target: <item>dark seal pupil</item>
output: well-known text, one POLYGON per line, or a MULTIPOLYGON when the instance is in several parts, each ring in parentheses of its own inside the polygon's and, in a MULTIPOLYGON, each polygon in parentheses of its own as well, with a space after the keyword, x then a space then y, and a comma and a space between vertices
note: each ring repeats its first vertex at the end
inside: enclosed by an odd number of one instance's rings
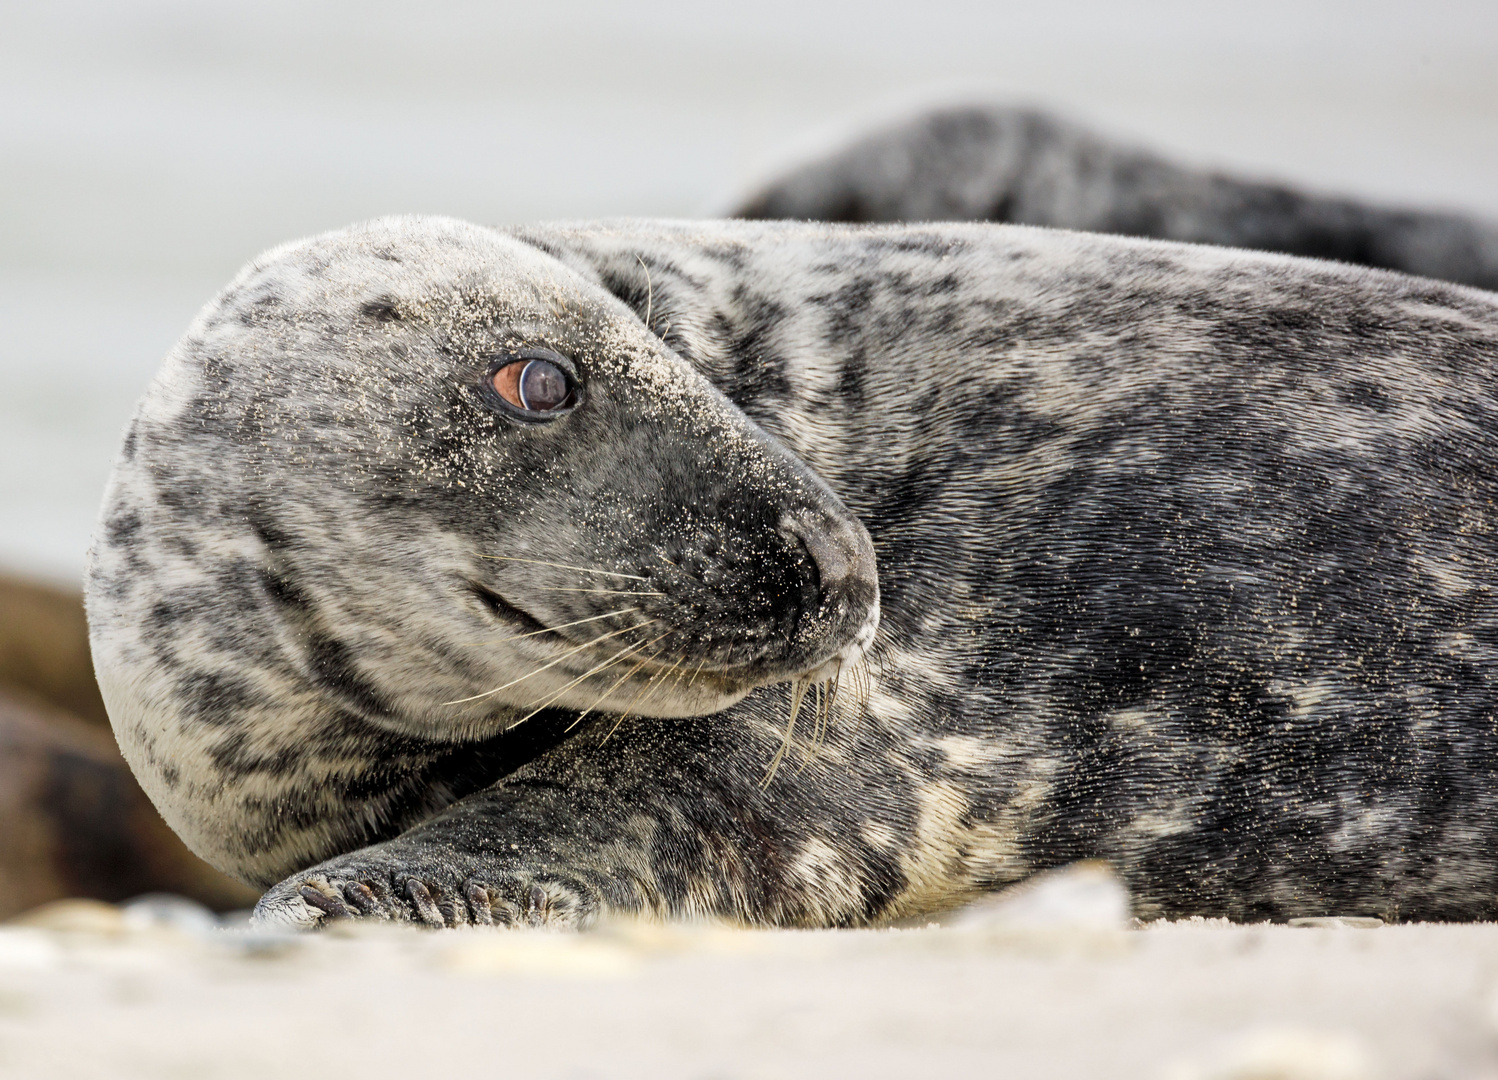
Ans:
POLYGON ((529 411, 549 411, 557 409, 568 402, 570 391, 566 374, 554 364, 542 359, 531 359, 524 367, 518 380, 518 389, 522 406, 529 411))

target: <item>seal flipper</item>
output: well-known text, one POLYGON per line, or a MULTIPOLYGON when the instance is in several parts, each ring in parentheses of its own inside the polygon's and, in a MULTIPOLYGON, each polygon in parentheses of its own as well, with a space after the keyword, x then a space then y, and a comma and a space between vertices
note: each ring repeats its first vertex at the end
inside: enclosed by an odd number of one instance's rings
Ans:
POLYGON ((824 755, 798 768, 781 768, 766 786, 766 767, 781 740, 786 687, 762 689, 723 714, 666 721, 654 718, 601 717, 570 740, 510 776, 391 840, 343 854, 293 875, 267 892, 255 910, 258 923, 310 928, 337 917, 381 917, 438 927, 490 922, 500 925, 584 927, 611 913, 719 919, 742 924, 790 926, 865 925, 899 915, 896 905, 911 886, 896 853, 899 843, 882 848, 861 840, 873 825, 895 842, 915 819, 920 793, 910 771, 893 764, 858 774, 829 766, 833 757, 862 752, 878 734, 846 716, 838 717, 824 755), (870 820, 870 805, 881 807, 878 822, 870 820))
POLYGON ((266 893, 254 910, 257 924, 311 930, 331 920, 369 918, 409 922, 434 928, 480 925, 580 928, 591 923, 600 910, 597 892, 578 879, 513 871, 488 875, 485 880, 457 879, 450 864, 434 858, 426 843, 392 841, 348 854, 312 869, 316 876, 296 875, 266 893), (363 907, 345 898, 368 897, 363 907), (376 897, 376 885, 387 896, 383 901, 376 897))

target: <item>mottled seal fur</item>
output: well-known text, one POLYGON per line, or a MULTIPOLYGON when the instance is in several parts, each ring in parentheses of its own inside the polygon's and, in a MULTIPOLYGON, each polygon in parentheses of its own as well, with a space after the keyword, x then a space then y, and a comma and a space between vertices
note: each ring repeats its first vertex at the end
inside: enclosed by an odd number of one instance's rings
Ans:
POLYGON ((583 923, 618 910, 779 925, 862 925, 937 911, 1059 863, 1106 858, 1127 882, 1138 917, 1485 919, 1498 915, 1498 297, 1431 280, 1275 255, 1001 225, 907 227, 631 222, 489 230, 441 219, 395 218, 279 248, 252 264, 200 315, 143 400, 118 458, 92 551, 87 593, 99 679, 122 749, 168 820, 214 864, 269 889, 260 917, 303 924, 361 913, 426 921, 583 923), (558 420, 530 423, 488 395, 490 373, 536 348, 567 358, 581 395, 558 420), (799 679, 842 669, 833 707, 807 693, 788 754, 780 755, 799 679))
POLYGON ((1180 165, 1157 154, 1100 136, 1080 125, 1035 110, 999 105, 976 104, 936 108, 876 127, 763 183, 730 213, 750 219, 804 219, 844 222, 979 220, 1037 225, 1268 250, 1403 271, 1498 290, 1498 225, 1453 212, 1379 206, 1353 198, 1319 194, 1283 184, 1180 165))

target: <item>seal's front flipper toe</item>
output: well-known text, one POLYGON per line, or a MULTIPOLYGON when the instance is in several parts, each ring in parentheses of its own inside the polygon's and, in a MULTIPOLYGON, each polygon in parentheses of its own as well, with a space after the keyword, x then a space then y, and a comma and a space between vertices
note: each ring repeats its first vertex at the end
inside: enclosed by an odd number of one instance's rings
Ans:
POLYGON ((326 918, 347 918, 355 914, 344 901, 339 892, 321 882, 310 882, 298 887, 298 893, 306 903, 321 911, 326 918))
POLYGON ((450 921, 456 922, 456 914, 450 906, 446 912, 438 905, 431 886, 417 878, 410 878, 405 881, 405 892, 418 922, 437 928, 448 926, 450 921))
POLYGON ((419 843, 362 849, 299 873, 269 890, 256 906, 254 919, 257 924, 309 929, 342 919, 389 919, 432 928, 483 925, 519 927, 579 928, 591 923, 600 909, 596 891, 572 877, 511 867, 464 867, 427 856, 419 843))
POLYGON ((597 918, 599 906, 591 890, 579 882, 552 875, 532 875, 521 872, 512 872, 490 881, 470 881, 464 890, 475 923, 517 927, 584 928, 597 918))
POLYGON ((328 913, 322 905, 310 902, 302 890, 306 889, 310 892, 318 891, 304 879, 298 878, 281 884, 266 892, 254 907, 251 924, 257 927, 302 930, 314 929, 321 925, 328 913))
POLYGON ((360 915, 381 918, 390 918, 390 908, 385 902, 372 888, 367 882, 355 881, 344 885, 343 892, 348 902, 360 915))

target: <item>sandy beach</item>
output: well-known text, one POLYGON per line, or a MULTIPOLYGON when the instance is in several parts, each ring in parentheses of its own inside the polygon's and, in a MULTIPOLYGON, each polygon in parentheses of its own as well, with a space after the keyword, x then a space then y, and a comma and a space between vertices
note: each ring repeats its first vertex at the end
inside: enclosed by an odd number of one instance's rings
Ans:
POLYGON ((887 1077, 972 1076, 1138 1080, 1450 1080, 1498 1076, 1498 925, 1281 926, 1186 922, 1130 929, 1093 920, 1049 923, 997 918, 959 927, 861 931, 773 932, 620 923, 580 935, 472 930, 434 933, 376 925, 296 937, 156 922, 103 906, 43 911, 36 925, 0 929, 0 1072, 16 1078, 250 1078, 282 1073, 371 1077, 442 1075, 735 1080, 836 1076, 887 1077))

